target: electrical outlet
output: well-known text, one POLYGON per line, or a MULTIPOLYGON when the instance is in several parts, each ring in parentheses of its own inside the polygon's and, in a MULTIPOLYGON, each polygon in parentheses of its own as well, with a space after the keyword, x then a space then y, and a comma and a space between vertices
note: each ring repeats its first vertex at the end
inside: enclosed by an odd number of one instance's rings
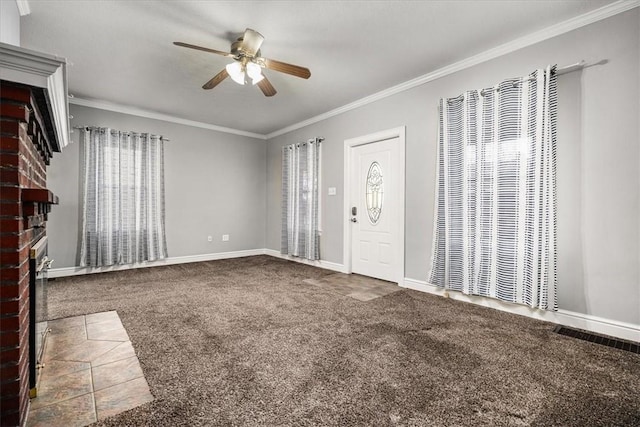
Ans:
POLYGON ((207 236, 207 240, 208 242, 212 242, 213 240, 212 236, 208 235, 210 236, 207 236))
POLYGON ((224 234, 223 236, 222 234, 222 241, 229 241, 229 236, 228 234, 224 234))

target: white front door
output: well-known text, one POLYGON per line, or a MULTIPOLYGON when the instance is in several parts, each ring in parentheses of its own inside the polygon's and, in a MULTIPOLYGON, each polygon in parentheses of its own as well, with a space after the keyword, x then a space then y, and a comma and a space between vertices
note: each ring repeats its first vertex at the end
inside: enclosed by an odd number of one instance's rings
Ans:
POLYGON ((404 173, 400 163, 404 158, 400 159, 399 137, 395 136, 384 140, 351 146, 349 155, 350 161, 350 177, 349 182, 350 201, 348 205, 349 223, 351 238, 351 272, 399 283, 401 273, 404 269, 399 267, 399 263, 404 262, 403 256, 404 247, 398 247, 404 239, 400 239, 400 222, 400 202, 404 203, 404 198, 398 194, 400 180, 404 181, 404 173))

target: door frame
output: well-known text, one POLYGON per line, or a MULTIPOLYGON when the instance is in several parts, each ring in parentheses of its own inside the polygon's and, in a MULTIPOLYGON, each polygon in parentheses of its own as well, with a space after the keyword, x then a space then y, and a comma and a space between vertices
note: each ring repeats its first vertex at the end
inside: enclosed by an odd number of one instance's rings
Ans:
POLYGON ((344 273, 352 274, 352 237, 350 217, 351 173, 352 148, 359 146, 397 138, 397 144, 396 148, 399 161, 399 166, 396 172, 396 186, 393 190, 397 192, 397 211, 398 219, 395 231, 397 235, 397 247, 394 254, 397 260, 396 275, 398 285, 403 286, 405 270, 405 160, 406 125, 370 134, 344 140, 344 167, 343 174, 344 178, 343 205, 344 212, 343 253, 344 273))

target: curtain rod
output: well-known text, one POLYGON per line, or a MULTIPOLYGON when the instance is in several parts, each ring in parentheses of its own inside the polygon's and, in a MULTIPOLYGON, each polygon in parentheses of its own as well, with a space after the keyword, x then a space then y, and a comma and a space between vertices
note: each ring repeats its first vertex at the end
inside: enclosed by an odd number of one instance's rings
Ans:
MULTIPOLYGON (((108 129, 103 127, 89 126, 73 126, 73 129, 81 129, 85 130, 92 129, 108 129)), ((142 134, 146 132, 121 131, 111 129, 111 132, 116 132, 128 134, 142 134)), ((160 135, 150 134, 149 135, 153 136, 157 136, 161 138, 164 142, 165 141, 169 142, 170 140, 160 135)), ((70 132, 71 134, 75 131, 71 130, 70 132)))
POLYGON ((316 138, 311 138, 304 142, 295 143, 291 144, 285 145, 281 148, 292 150, 294 146, 297 147, 303 146, 307 144, 312 144, 315 142, 319 143, 318 144, 322 143, 325 139, 324 137, 314 137, 316 138))
MULTIPOLYGON (((595 65, 599 65, 607 63, 607 60, 602 60, 591 64, 587 64, 585 60, 581 60, 576 63, 557 68, 556 67, 555 74, 558 75, 562 75, 588 67, 595 65)), ((520 82, 535 79, 532 77, 527 78, 517 77, 504 79, 503 81, 513 81, 514 86, 520 82)), ((485 95, 487 91, 498 90, 498 84, 492 88, 488 88, 480 91, 481 95, 485 95)), ((464 94, 462 94, 457 97, 447 99, 448 103, 464 98, 464 94)))
POLYGON ((584 60, 580 60, 579 62, 562 67, 558 68, 556 68, 556 74, 559 75, 565 74, 580 69, 584 68, 587 66, 585 61, 584 60))
MULTIPOLYGON (((556 75, 562 75, 571 72, 579 70, 589 66, 603 64, 607 62, 606 60, 601 61, 588 65, 583 59, 573 64, 567 65, 562 67, 558 67, 554 70, 556 75)), ((506 81, 513 80, 519 80, 517 81, 526 80, 534 80, 531 76, 527 79, 523 79, 522 77, 516 77, 514 78, 505 79, 506 81)))

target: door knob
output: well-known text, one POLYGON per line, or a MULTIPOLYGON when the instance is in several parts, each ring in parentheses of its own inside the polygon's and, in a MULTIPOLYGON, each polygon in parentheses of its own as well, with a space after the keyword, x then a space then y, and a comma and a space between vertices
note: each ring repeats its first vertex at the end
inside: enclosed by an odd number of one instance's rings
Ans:
POLYGON ((357 223, 357 218, 353 217, 352 219, 351 217, 351 222, 356 223, 357 223))

